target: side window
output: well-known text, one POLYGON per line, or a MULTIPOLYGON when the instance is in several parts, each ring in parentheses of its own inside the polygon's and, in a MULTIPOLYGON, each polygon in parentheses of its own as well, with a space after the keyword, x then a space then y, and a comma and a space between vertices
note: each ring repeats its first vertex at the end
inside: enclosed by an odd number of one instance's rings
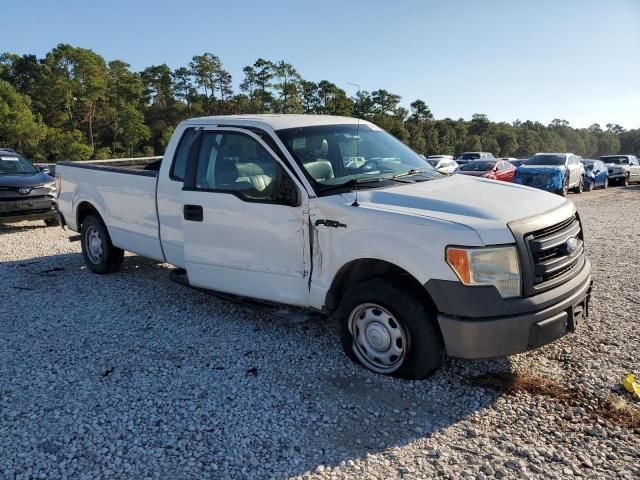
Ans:
POLYGON ((170 172, 170 178, 174 180, 184 181, 187 162, 189 152, 195 132, 194 127, 189 129, 185 130, 180 141, 174 157, 170 172))
POLYGON ((636 166, 640 164, 640 162, 639 162, 637 157, 631 157, 631 163, 636 166))
POLYGON ((241 133, 231 132, 204 132, 196 169, 195 188, 200 189, 231 193, 246 201, 258 201, 273 202, 277 201, 279 181, 284 172, 280 165, 259 143, 249 136, 241 133))

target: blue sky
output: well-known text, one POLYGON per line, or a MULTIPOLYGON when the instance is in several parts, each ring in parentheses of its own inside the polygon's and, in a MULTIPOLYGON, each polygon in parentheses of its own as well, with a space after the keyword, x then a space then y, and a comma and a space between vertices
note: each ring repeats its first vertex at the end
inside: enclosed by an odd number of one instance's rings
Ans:
POLYGON ((2 7, 3 22, 0 51, 42 55, 61 42, 92 49, 109 60, 122 59, 138 70, 150 65, 166 63, 173 68, 187 65, 192 56, 207 51, 218 55, 239 84, 242 67, 260 57, 291 62, 307 80, 329 79, 352 95, 356 89, 347 83, 359 83, 365 91, 383 88, 402 96, 405 107, 416 98, 424 99, 437 117, 468 118, 474 113, 485 113, 493 120, 531 119, 547 123, 554 118, 564 118, 580 128, 595 123, 619 123, 628 128, 640 128, 640 0, 503 0, 465 1, 393 0, 251 1, 222 1, 114 0, 95 2, 70 0, 46 1, 6 1, 2 7))

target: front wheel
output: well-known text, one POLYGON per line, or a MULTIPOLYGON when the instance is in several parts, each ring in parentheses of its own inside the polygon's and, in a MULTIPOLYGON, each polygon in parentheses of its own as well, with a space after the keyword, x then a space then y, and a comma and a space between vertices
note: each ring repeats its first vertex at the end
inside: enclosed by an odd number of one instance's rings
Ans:
POLYGON ((581 176, 578 185, 572 190, 577 194, 581 194, 584 190, 584 176, 581 176))
POLYGON ((589 181, 588 187, 586 189, 587 192, 590 192, 594 190, 594 186, 595 180, 591 180, 593 181, 589 181))
POLYGON ((440 332, 437 326, 435 317, 417 296, 382 279, 372 279, 353 286, 346 292, 340 304, 337 315, 340 322, 341 342, 345 353, 353 360, 373 372, 409 379, 423 379, 440 367, 444 358, 444 351, 440 332))
POLYGON ((603 189, 608 189, 609 183, 609 182, 608 178, 606 178, 603 185, 603 189))
POLYGON ((564 179, 562 187, 558 192, 562 197, 566 197, 568 193, 569 187, 569 181, 568 174, 564 179))
POLYGON ((626 174, 623 179, 622 182, 623 186, 627 187, 628 185, 629 187, 629 174, 626 174))
POLYGON ((89 215, 82 223, 81 230, 81 244, 83 257, 88 268, 93 272, 99 274, 113 273, 119 270, 123 262, 124 256, 124 251, 112 245, 108 231, 101 219, 93 215, 89 215))

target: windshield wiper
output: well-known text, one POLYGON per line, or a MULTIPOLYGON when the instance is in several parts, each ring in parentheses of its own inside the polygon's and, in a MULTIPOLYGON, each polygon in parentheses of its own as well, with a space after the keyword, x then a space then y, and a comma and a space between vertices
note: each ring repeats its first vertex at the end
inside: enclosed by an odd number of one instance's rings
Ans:
POLYGON ((410 176, 425 173, 429 172, 425 170, 416 169, 412 169, 408 171, 407 172, 395 175, 390 178, 395 179, 402 177, 410 176))

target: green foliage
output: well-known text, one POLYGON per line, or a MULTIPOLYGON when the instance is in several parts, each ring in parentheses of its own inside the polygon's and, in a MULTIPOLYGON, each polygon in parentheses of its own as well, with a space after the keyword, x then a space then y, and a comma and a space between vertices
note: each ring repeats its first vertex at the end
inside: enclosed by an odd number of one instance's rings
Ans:
POLYGON ((436 121, 425 100, 417 99, 410 103, 408 110, 401 106, 401 96, 386 90, 360 91, 350 98, 342 88, 327 80, 316 82, 304 79, 294 66, 283 60, 275 61, 261 58, 243 68, 238 92, 233 91, 232 78, 219 57, 209 51, 193 56, 188 65, 172 70, 165 64, 149 66, 141 72, 132 72, 129 64, 119 60, 107 62, 94 51, 60 43, 42 58, 32 55, 0 54, 0 145, 17 148, 34 159, 52 161, 162 154, 176 125, 183 119, 194 116, 251 113, 299 113, 353 116, 371 121, 388 131, 420 153, 454 155, 466 150, 485 150, 500 156, 525 157, 539 151, 571 151, 586 158, 611 153, 640 153, 640 129, 626 131, 618 124, 592 125, 588 128, 575 129, 565 120, 556 117, 548 126, 534 121, 492 122, 483 114, 474 114, 470 121, 447 118, 436 121))

